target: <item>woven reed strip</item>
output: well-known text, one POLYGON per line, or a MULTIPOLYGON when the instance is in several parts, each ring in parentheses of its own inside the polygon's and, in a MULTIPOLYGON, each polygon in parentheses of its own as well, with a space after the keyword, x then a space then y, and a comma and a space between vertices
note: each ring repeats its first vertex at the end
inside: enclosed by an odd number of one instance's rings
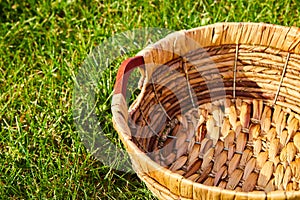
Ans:
MULTIPOLYGON (((263 76, 261 77, 261 81, 262 82, 258 81, 258 74, 248 75, 249 73, 247 75, 248 78, 244 78, 246 79, 244 81, 249 85, 251 84, 246 82, 247 80, 251 81, 253 78, 253 83, 260 83, 264 84, 271 82, 267 79, 268 77, 268 75, 263 76), (252 79, 250 78, 253 77, 252 79)), ((275 90, 276 87, 272 84, 267 84, 266 88, 267 88, 265 92, 267 92, 272 89, 275 90), (268 87, 269 86, 271 87, 268 87)), ((215 80, 210 80, 212 81, 203 82, 202 86, 203 85, 206 86, 207 84, 212 85, 214 81, 215 80)), ((295 98, 294 101, 297 101, 297 98, 299 94, 295 94, 295 98)), ((201 85, 197 84, 197 88, 201 88, 201 85)), ((164 93, 165 95, 169 97, 170 94, 166 93, 164 93)), ((287 98, 288 98, 290 93, 286 94, 287 98)), ((169 99, 168 98, 164 100, 167 102, 168 102, 169 99)), ((203 90, 206 90, 207 88, 208 87, 204 87, 203 90)), ((185 100, 187 99, 183 99, 183 102, 187 101, 185 100)), ((297 86, 295 86, 294 89, 297 89, 297 86)), ((244 80, 242 78, 238 80, 242 80, 240 81, 244 80)), ((199 83, 201 81, 195 80, 199 83)), ((294 88, 290 85, 286 85, 288 86, 294 88)), ((150 108, 152 105, 149 106, 149 107, 150 108)), ((195 91, 198 92, 198 90, 195 91)), ((284 96, 284 94, 281 95, 284 96)), ((231 81, 230 79, 229 82, 231 81)), ((172 89, 174 89, 173 87, 172 89)), ((162 98, 164 98, 163 96, 162 98)), ((147 111, 149 111, 148 109, 147 111)))

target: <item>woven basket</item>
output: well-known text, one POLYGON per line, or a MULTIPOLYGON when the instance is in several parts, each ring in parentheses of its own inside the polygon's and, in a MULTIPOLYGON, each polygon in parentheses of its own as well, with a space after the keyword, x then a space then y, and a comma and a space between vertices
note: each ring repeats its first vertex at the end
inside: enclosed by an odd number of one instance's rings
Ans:
POLYGON ((299 128, 300 108, 300 29, 260 23, 219 23, 217 24, 176 32, 141 51, 138 55, 123 62, 118 72, 112 107, 114 125, 131 158, 134 169, 150 190, 160 199, 300 199, 300 132, 299 128), (128 110, 124 96, 129 74, 136 66, 140 69, 142 76, 141 92, 128 110))

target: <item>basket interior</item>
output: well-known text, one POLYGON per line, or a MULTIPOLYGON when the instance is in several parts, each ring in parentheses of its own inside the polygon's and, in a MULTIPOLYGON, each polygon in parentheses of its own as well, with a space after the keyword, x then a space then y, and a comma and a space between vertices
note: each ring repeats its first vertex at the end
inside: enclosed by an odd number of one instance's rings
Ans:
POLYGON ((300 79, 300 56, 268 47, 241 45, 221 45, 223 46, 201 48, 190 52, 161 66, 154 71, 143 95, 143 99, 137 109, 131 112, 129 126, 131 130, 133 142, 154 161, 164 167, 181 175, 185 178, 205 185, 216 186, 226 189, 247 192, 252 191, 299 190, 300 170, 300 134, 299 129, 300 95, 299 91, 300 79))

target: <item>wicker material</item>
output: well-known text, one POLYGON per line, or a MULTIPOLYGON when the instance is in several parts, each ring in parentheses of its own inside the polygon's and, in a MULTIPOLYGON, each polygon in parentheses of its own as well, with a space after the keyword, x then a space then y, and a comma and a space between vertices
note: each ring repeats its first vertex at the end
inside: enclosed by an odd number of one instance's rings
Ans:
POLYGON ((140 94, 128 111, 124 96, 120 93, 114 95, 112 108, 114 125, 131 157, 134 169, 150 190, 161 199, 300 199, 300 132, 299 126, 300 115, 300 40, 298 28, 254 23, 220 23, 171 34, 138 54, 143 57, 146 66, 141 69, 143 83, 140 94))

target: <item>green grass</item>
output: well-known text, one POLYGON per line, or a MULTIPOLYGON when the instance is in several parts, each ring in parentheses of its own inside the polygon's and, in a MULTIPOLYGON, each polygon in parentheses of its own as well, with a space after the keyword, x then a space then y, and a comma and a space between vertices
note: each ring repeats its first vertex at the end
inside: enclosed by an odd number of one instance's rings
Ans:
MULTIPOLYGON (((264 22, 289 26, 300 26, 299 12, 300 8, 298 1, 227 1, 223 0, 207 1, 165 1, 161 0, 151 1, 89 1, 35 1, 31 0, 15 2, 4 0, 0 2, 0 199, 150 199, 154 198, 137 176, 129 172, 117 171, 95 159, 86 149, 81 141, 79 132, 76 128, 73 117, 72 100, 75 78, 84 60, 94 47, 101 44, 105 39, 124 31, 145 27, 156 27, 174 30, 186 29, 224 21, 264 22)), ((121 146, 111 123, 110 101, 117 68, 122 60, 135 52, 131 53, 115 60, 103 74, 99 83, 96 101, 98 118, 105 134, 117 146, 121 146)))

